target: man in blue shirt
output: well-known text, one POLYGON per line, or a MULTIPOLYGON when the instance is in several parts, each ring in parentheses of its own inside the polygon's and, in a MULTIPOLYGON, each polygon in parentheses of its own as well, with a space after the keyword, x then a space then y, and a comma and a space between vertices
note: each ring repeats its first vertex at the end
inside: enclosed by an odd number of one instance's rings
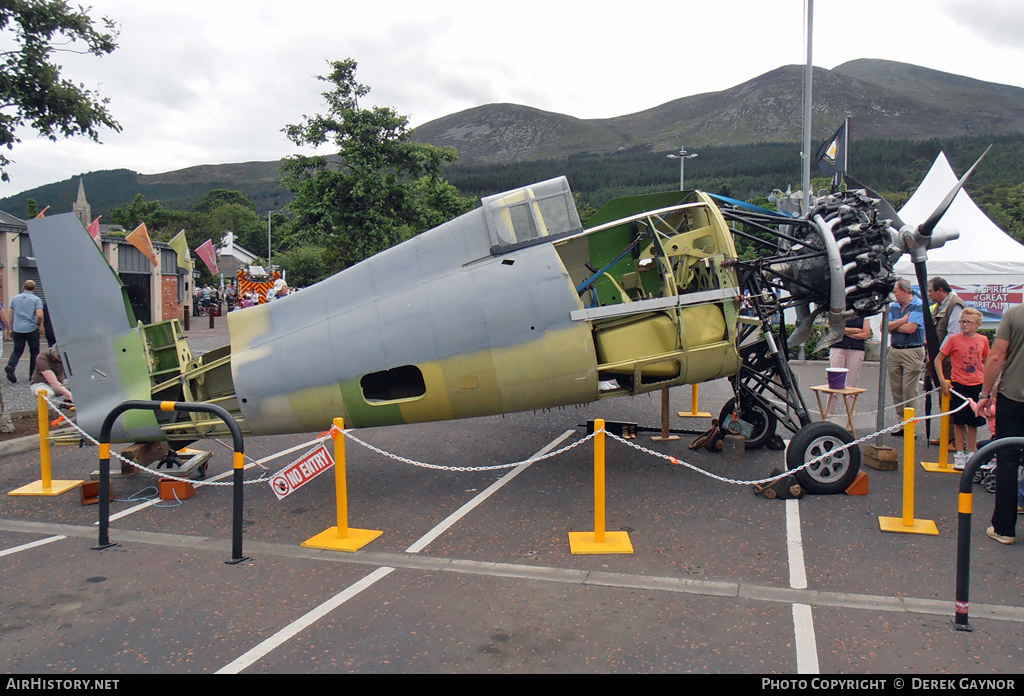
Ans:
MULTIPOLYGON (((897 301, 889 307, 889 327, 891 342, 888 358, 888 372, 893 401, 897 411, 897 419, 903 421, 903 408, 914 408, 917 415, 922 413, 917 402, 920 381, 925 369, 925 345, 923 304, 914 294, 910 282, 902 277, 896 283, 893 293, 897 301)), ((902 429, 892 433, 898 437, 903 435, 902 429)))
POLYGON ((35 282, 31 280, 26 280, 23 286, 23 292, 13 298, 10 304, 11 318, 11 327, 14 345, 12 353, 5 368, 8 380, 13 383, 17 381, 15 370, 27 342, 30 352, 29 376, 34 373, 36 360, 40 349, 39 330, 43 323, 43 304, 40 298, 34 294, 35 282))

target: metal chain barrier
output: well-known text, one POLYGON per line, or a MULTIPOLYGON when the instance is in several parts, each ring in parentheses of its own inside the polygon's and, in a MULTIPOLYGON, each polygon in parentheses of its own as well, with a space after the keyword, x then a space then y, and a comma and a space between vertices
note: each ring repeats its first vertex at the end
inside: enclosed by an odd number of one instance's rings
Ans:
MULTIPOLYGON (((846 450, 888 432, 902 428, 910 422, 940 418, 955 413, 969 405, 969 400, 951 388, 951 392, 964 400, 960 406, 950 411, 931 415, 918 416, 862 437, 776 476, 752 480, 742 480, 720 476, 676 457, 655 451, 625 439, 606 430, 594 432, 558 450, 512 463, 492 465, 481 467, 461 467, 429 464, 390 453, 363 441, 348 431, 340 431, 342 435, 365 448, 383 457, 417 467, 441 471, 460 472, 476 472, 509 469, 555 457, 583 444, 595 437, 598 432, 603 432, 609 437, 639 451, 667 461, 674 465, 680 465, 720 482, 737 485, 761 485, 771 483, 818 463, 840 451, 846 450)), ((231 486, 232 482, 201 481, 195 482, 166 473, 154 471, 118 454, 112 453, 117 459, 143 471, 165 478, 205 485, 231 486)), ((338 431, 333 425, 327 432, 317 438, 261 460, 265 462, 311 444, 310 452, 322 445, 338 431)), ((269 471, 261 463, 246 457, 252 463, 265 469, 258 478, 245 481, 245 485, 270 481, 269 471)), ((68 418, 69 424, 93 445, 99 443, 68 418)), ((59 413, 59 409, 49 398, 44 396, 50 407, 59 413)), ((924 395, 919 395, 893 407, 909 403, 924 395)))
POLYGON ((456 467, 423 463, 393 454, 387 452, 360 440, 349 432, 343 431, 344 435, 351 440, 376 453, 388 458, 422 468, 446 471, 465 472, 477 472, 513 468, 526 464, 530 464, 550 458, 570 450, 592 439, 597 433, 592 433, 558 450, 517 462, 508 464, 492 465, 481 467, 456 467))

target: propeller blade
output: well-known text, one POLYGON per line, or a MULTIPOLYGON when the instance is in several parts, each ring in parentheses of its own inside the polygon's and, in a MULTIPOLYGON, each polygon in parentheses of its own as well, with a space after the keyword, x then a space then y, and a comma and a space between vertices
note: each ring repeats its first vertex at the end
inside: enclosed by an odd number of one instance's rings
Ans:
POLYGON ((891 219, 894 227, 898 230, 903 228, 904 224, 890 204, 884 198, 868 187, 847 174, 844 173, 844 180, 847 184, 848 188, 857 189, 864 189, 868 195, 879 200, 879 213, 885 218, 891 219))
POLYGON ((923 224, 917 230, 922 236, 929 237, 936 226, 948 209, 968 178, 990 149, 992 146, 990 145, 947 195, 935 210, 923 224))
POLYGON ((922 261, 914 263, 915 272, 922 297, 922 312, 924 321, 926 350, 927 357, 926 374, 932 371, 935 359, 939 353, 939 347, 937 329, 931 313, 927 295, 928 286, 929 282, 926 263, 922 261))

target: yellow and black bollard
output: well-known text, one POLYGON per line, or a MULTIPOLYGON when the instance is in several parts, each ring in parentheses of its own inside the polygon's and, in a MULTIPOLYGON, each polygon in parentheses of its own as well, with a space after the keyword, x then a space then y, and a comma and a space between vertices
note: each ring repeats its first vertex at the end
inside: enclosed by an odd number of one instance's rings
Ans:
POLYGON ((959 489, 955 603, 954 626, 958 631, 971 631, 969 624, 969 595, 970 573, 971 527, 973 500, 972 486, 974 477, 977 471, 1004 450, 1010 450, 1003 455, 1019 456, 1024 447, 1024 437, 1009 437, 994 441, 983 447, 970 458, 961 474, 959 489))

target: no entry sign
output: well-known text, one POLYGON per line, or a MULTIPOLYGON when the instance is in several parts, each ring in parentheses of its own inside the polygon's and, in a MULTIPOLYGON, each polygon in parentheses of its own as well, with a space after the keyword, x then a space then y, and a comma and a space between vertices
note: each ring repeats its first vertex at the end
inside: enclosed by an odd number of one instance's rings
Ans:
POLYGON ((270 478, 270 484, 277 498, 281 500, 331 467, 334 463, 329 451, 321 444, 270 478))

